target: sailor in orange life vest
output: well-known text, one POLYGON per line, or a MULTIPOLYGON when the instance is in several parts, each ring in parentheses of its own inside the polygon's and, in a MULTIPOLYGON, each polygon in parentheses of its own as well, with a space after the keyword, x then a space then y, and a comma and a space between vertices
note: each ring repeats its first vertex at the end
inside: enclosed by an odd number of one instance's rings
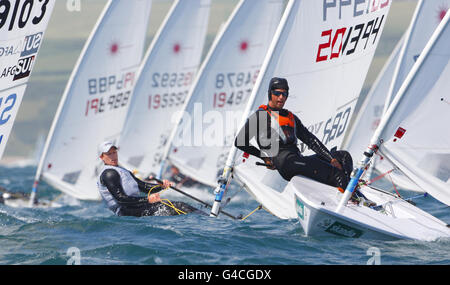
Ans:
POLYGON ((262 105, 255 113, 250 116, 245 125, 238 134, 235 141, 235 146, 246 153, 261 158, 269 169, 276 169, 283 178, 289 181, 296 175, 306 176, 319 182, 344 189, 348 184, 353 166, 352 156, 345 151, 328 150, 318 138, 308 130, 294 114, 283 108, 288 97, 289 87, 286 79, 276 77, 271 79, 268 92, 269 100, 268 105, 262 105), (317 154, 309 156, 303 156, 297 146, 297 137, 317 154), (259 149, 250 144, 252 137, 256 139, 259 149), (263 128, 266 123, 268 128, 263 128), (277 135, 272 136, 273 132, 277 135))

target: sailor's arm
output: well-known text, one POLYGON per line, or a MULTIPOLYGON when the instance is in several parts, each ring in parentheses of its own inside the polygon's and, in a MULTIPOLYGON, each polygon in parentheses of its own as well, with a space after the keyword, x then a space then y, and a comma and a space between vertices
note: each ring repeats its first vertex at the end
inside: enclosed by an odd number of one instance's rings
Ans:
POLYGON ((257 117, 255 112, 253 115, 249 117, 246 122, 237 135, 234 143, 235 147, 239 149, 244 152, 257 157, 260 158, 262 157, 261 152, 259 149, 250 144, 250 140, 256 135, 258 131, 258 127, 257 124, 252 124, 252 126, 250 126, 250 122, 257 122, 253 120, 257 117))
POLYGON ((151 189, 151 193, 154 194, 155 194, 163 190, 165 188, 161 185, 162 184, 145 182, 141 180, 134 176, 134 175, 131 171, 130 173, 135 181, 137 182, 139 190, 143 193, 148 194, 148 193, 151 189))
POLYGON ((334 159, 330 152, 324 144, 313 134, 304 126, 298 118, 299 117, 295 116, 296 124, 296 133, 298 138, 303 142, 312 150, 317 154, 319 155, 325 160, 331 163, 332 160, 334 159))
POLYGON ((116 170, 112 169, 106 169, 102 174, 100 178, 101 183, 105 186, 118 203, 122 205, 132 205, 134 206, 140 204, 147 204, 148 202, 147 197, 136 197, 128 196, 125 192, 123 188, 121 183, 121 179, 119 174, 116 170))
MULTIPOLYGON (((257 157, 261 159, 265 162, 267 169, 275 169, 271 158, 263 154, 260 149, 257 148, 250 144, 250 140, 256 137, 259 145, 261 137, 260 128, 259 124, 261 123, 259 120, 260 112, 256 112, 251 115, 244 126, 240 131, 237 136, 235 142, 236 147, 244 152, 257 157)), ((267 116, 266 111, 262 115, 267 116)), ((267 119, 266 123, 267 125, 269 121, 267 119)))

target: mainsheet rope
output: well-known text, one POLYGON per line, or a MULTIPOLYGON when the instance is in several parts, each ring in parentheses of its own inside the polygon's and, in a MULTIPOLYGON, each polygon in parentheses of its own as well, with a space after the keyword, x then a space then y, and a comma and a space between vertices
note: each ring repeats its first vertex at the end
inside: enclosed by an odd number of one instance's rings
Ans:
MULTIPOLYGON (((175 210, 175 211, 178 215, 185 214, 183 215, 187 214, 187 213, 175 207, 172 202, 168 199, 161 199, 161 203, 175 210)), ((158 187, 163 187, 160 185, 156 185, 151 188, 150 189, 147 195, 147 198, 148 200, 153 190, 154 189, 158 187)), ((159 192, 157 193, 161 193, 165 191, 171 187, 166 187, 168 188, 165 188, 159 192)))

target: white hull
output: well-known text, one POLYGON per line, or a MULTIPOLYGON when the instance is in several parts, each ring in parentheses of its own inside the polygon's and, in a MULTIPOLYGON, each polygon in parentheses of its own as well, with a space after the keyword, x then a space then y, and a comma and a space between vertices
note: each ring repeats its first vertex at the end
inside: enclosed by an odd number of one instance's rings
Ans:
POLYGON ((450 230, 445 223, 418 208, 403 200, 367 187, 362 188, 361 192, 369 199, 380 205, 385 205, 382 211, 377 211, 365 206, 349 204, 338 214, 336 209, 342 195, 335 188, 301 177, 294 177, 288 185, 294 193, 295 197, 294 205, 299 220, 307 236, 338 236, 386 240, 401 239, 408 239, 432 241, 437 239, 450 237, 450 230))
POLYGON ((286 186, 289 183, 281 177, 276 170, 269 170, 264 167, 254 165, 255 159, 250 157, 247 162, 239 165, 234 168, 235 173, 235 177, 244 187, 246 191, 265 207, 264 209, 280 219, 295 219, 297 216, 293 203, 294 195, 290 188, 286 186))

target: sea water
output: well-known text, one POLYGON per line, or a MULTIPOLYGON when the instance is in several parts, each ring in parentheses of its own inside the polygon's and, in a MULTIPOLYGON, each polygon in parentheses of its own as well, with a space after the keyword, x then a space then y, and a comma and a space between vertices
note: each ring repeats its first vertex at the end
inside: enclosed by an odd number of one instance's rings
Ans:
MULTIPOLYGON (((354 264, 358 265, 373 264, 411 264, 422 265, 450 264, 450 240, 445 239, 429 242, 400 240, 396 241, 384 241, 336 237, 322 238, 306 237, 297 220, 281 220, 262 210, 257 211, 244 221, 234 220, 223 215, 218 218, 193 214, 170 217, 118 217, 113 215, 102 202, 79 201, 66 196, 41 181, 39 198, 56 201, 61 207, 40 209, 22 208, 13 208, 0 204, 0 264, 56 265, 75 264, 94 265, 98 264, 115 265, 134 264, 183 265, 259 265, 354 264)), ((36 167, 6 168, 0 166, 0 186, 15 192, 30 191, 36 167)), ((234 196, 225 209, 229 213, 246 215, 259 206, 247 193, 237 188, 229 193, 234 196)), ((447 223, 450 223, 450 212, 448 207, 429 196, 415 200, 418 206, 447 223)), ((192 194, 212 204, 213 196, 213 189, 201 189, 192 194)), ((183 199, 168 192, 161 195, 167 195, 173 201, 183 199)), ((404 197, 415 196, 410 192, 401 192, 404 197)), ((197 202, 188 201, 194 206, 201 207, 197 202)), ((210 210, 202 208, 206 213, 210 210)))

